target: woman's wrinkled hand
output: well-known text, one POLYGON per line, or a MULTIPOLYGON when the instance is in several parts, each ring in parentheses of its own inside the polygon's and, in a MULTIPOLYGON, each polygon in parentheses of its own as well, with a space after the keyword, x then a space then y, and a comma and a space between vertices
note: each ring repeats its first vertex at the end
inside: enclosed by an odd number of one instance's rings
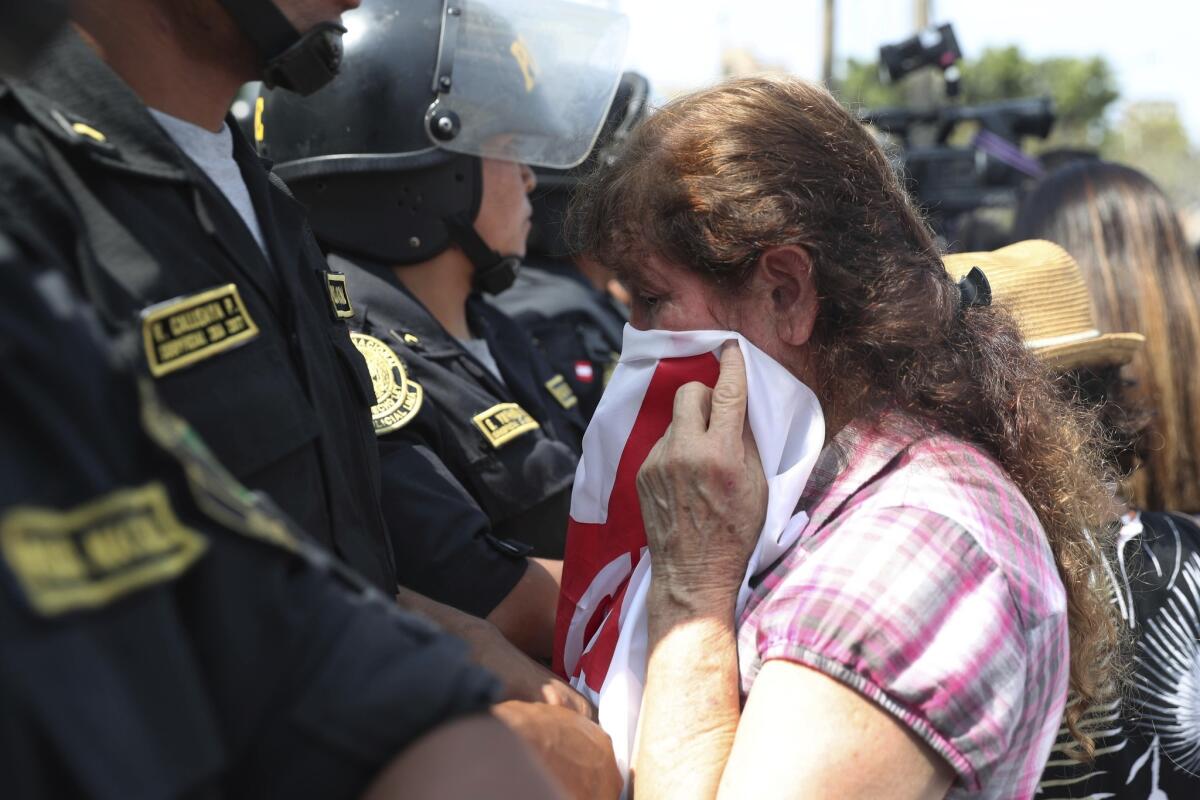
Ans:
POLYGON ((654 446, 637 475, 637 485, 652 561, 652 591, 661 598, 692 610, 709 611, 731 609, 765 518, 768 487, 747 418, 747 385, 744 359, 735 341, 722 347, 719 378, 713 390, 699 383, 684 384, 676 393, 672 421, 662 439, 654 446))

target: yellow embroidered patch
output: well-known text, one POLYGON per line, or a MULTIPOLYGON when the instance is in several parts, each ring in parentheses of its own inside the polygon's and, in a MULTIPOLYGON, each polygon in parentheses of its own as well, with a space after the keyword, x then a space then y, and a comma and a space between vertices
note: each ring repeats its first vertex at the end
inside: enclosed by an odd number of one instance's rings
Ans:
POLYGON ((493 448, 498 448, 524 434, 540 427, 537 421, 516 403, 500 403, 471 418, 473 422, 493 448))
POLYGON ((354 310, 348 292, 345 274, 334 272, 324 272, 332 309, 335 317, 341 319, 349 318, 354 316, 354 310))
POLYGON ((107 141, 106 135, 91 126, 81 122, 76 122, 71 125, 71 129, 76 133, 80 135, 85 136, 97 142, 102 143, 107 141))
POLYGON ((523 38, 519 37, 510 44, 510 52, 521 71, 526 92, 531 93, 536 86, 537 74, 537 65, 523 38))
POLYGON ((372 420, 376 435, 381 436, 398 430, 410 422, 419 411, 423 402, 423 389, 417 382, 408 377, 403 363, 385 342, 366 334, 351 332, 351 339, 367 363, 376 400, 372 408, 372 420))
POLYGON ((143 342, 151 374, 160 377, 226 351, 256 337, 260 330, 248 313, 235 284, 230 284, 196 294, 160 303, 143 310, 142 315, 143 342))
POLYGON ((558 374, 545 383, 546 389, 551 393, 564 409, 571 409, 578 405, 578 400, 571 387, 562 375, 558 374))
POLYGON ((173 512, 166 490, 157 482, 138 488, 118 490, 68 511, 36 507, 15 507, 0 520, 0 550, 34 610, 48 617, 80 609, 101 607, 124 595, 153 584, 169 581, 186 571, 207 549, 207 541, 199 534, 181 524, 173 512))
POLYGON ((261 96, 256 99, 255 105, 254 124, 254 136, 256 143, 261 144, 265 138, 265 128, 263 120, 265 108, 265 98, 261 96))

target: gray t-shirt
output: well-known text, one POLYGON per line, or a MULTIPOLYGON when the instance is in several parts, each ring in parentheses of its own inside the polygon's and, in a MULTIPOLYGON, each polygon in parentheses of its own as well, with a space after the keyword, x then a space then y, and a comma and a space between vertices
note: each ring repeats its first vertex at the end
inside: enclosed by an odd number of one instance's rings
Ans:
POLYGON ((460 344, 469 352, 503 385, 505 384, 497 363, 491 353, 487 341, 481 338, 474 338, 470 339, 459 339, 460 344))
POLYGON ((232 135, 227 125, 223 123, 221 129, 214 133, 202 127, 151 108, 150 113, 181 150, 197 165, 222 192, 242 219, 262 251, 269 258, 261 228, 249 192, 233 154, 233 142, 232 135))

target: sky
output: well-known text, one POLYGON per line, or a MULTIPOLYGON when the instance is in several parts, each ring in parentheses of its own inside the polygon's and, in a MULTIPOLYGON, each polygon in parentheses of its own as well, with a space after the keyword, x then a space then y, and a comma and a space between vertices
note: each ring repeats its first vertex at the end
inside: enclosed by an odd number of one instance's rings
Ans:
MULTIPOLYGON (((931 23, 953 22, 963 52, 968 59, 989 47, 1017 44, 1029 57, 1104 55, 1114 68, 1124 103, 1132 101, 1176 101, 1193 142, 1200 142, 1200 70, 1197 65, 1200 36, 1200 3, 1190 0, 1139 0, 1135 2, 1067 0, 932 0, 931 23)), ((721 52, 727 48, 745 48, 761 60, 782 65, 795 74, 814 79, 820 75, 823 0, 609 0, 630 16, 632 27, 628 65, 645 73, 657 91, 677 91, 703 85, 719 78, 721 52)), ((836 58, 876 59, 879 45, 903 39, 913 31, 914 0, 837 0, 835 30, 836 58)))

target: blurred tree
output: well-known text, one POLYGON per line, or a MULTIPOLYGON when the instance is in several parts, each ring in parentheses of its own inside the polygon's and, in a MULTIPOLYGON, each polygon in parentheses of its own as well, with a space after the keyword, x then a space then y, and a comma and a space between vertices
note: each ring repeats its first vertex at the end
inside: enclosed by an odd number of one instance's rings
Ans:
POLYGON ((898 84, 884 83, 880 76, 877 61, 861 61, 850 57, 846 62, 842 75, 834 79, 831 89, 845 104, 855 110, 863 108, 879 108, 903 105, 905 100, 902 86, 898 84))
POLYGON ((1148 174, 1179 204, 1188 205, 1200 202, 1200 155, 1191 144, 1175 103, 1167 102, 1140 102, 1129 104, 1106 138, 1101 148, 1101 154, 1107 159, 1128 164, 1148 174))
MULTIPOLYGON (((1105 111, 1120 96, 1112 69, 1104 57, 1081 58, 1059 57, 1036 60, 1026 57, 1017 46, 986 49, 979 58, 962 62, 961 99, 963 104, 977 104, 1024 97, 1051 96, 1055 102, 1058 119, 1054 132, 1044 146, 1099 146, 1109 129, 1105 111)), ((849 59, 835 88, 841 98, 853 108, 871 108, 902 105, 904 101, 904 84, 895 85, 882 83, 875 63, 849 59)))

